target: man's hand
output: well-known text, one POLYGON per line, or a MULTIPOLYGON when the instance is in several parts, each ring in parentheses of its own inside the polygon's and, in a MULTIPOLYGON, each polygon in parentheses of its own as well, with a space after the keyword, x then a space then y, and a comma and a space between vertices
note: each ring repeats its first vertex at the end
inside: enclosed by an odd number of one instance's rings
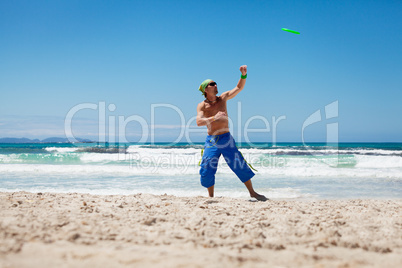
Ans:
POLYGON ((215 121, 222 119, 227 119, 227 116, 226 112, 220 111, 214 116, 215 121))
POLYGON ((247 73, 247 65, 242 65, 241 67, 240 65, 240 70, 242 74, 242 75, 246 75, 247 73))

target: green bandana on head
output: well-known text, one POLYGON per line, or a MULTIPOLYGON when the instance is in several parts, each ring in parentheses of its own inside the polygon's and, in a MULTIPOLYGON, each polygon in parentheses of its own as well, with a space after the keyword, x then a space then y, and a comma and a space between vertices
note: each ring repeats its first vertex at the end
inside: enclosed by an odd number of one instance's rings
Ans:
POLYGON ((206 79, 206 80, 202 82, 199 88, 199 92, 200 90, 204 96, 205 90, 205 89, 209 83, 213 81, 214 80, 208 79, 206 79))

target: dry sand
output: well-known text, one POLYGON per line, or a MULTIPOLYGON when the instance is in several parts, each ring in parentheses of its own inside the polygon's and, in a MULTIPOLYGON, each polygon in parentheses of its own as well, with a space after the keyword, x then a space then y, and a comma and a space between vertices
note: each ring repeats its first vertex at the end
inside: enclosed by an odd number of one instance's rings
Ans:
POLYGON ((109 196, 82 194, 18 193, 0 193, 0 267, 205 267, 402 267, 402 217, 401 212, 402 200, 336 200, 251 202, 247 200, 224 198, 158 196, 146 194, 126 196, 109 196))

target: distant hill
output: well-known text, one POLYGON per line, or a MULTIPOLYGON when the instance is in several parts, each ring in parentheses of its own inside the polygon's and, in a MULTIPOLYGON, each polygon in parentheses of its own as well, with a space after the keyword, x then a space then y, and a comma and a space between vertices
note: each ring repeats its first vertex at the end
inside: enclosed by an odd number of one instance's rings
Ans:
POLYGON ((7 138, 0 138, 0 143, 39 143, 42 142, 38 139, 34 139, 34 140, 26 138, 11 138, 5 137, 7 138))
MULTIPOLYGON (((66 138, 56 137, 52 137, 41 140, 37 139, 19 138, 12 138, 7 137, 3 138, 0 138, 0 143, 70 143, 68 139, 66 138)), ((90 143, 95 142, 88 139, 76 138, 77 141, 80 142, 90 143)))

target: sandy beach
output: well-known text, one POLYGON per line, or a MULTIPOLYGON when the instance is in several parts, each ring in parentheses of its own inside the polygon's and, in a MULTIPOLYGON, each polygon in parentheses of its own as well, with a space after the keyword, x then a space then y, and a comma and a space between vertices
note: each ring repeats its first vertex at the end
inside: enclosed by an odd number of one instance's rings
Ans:
POLYGON ((0 267, 203 267, 207 265, 213 267, 402 267, 402 200, 333 200, 297 201, 277 200, 265 202, 252 202, 248 200, 223 197, 179 197, 164 195, 139 194, 127 196, 94 195, 15 192, 11 193, 0 193, 0 267))

